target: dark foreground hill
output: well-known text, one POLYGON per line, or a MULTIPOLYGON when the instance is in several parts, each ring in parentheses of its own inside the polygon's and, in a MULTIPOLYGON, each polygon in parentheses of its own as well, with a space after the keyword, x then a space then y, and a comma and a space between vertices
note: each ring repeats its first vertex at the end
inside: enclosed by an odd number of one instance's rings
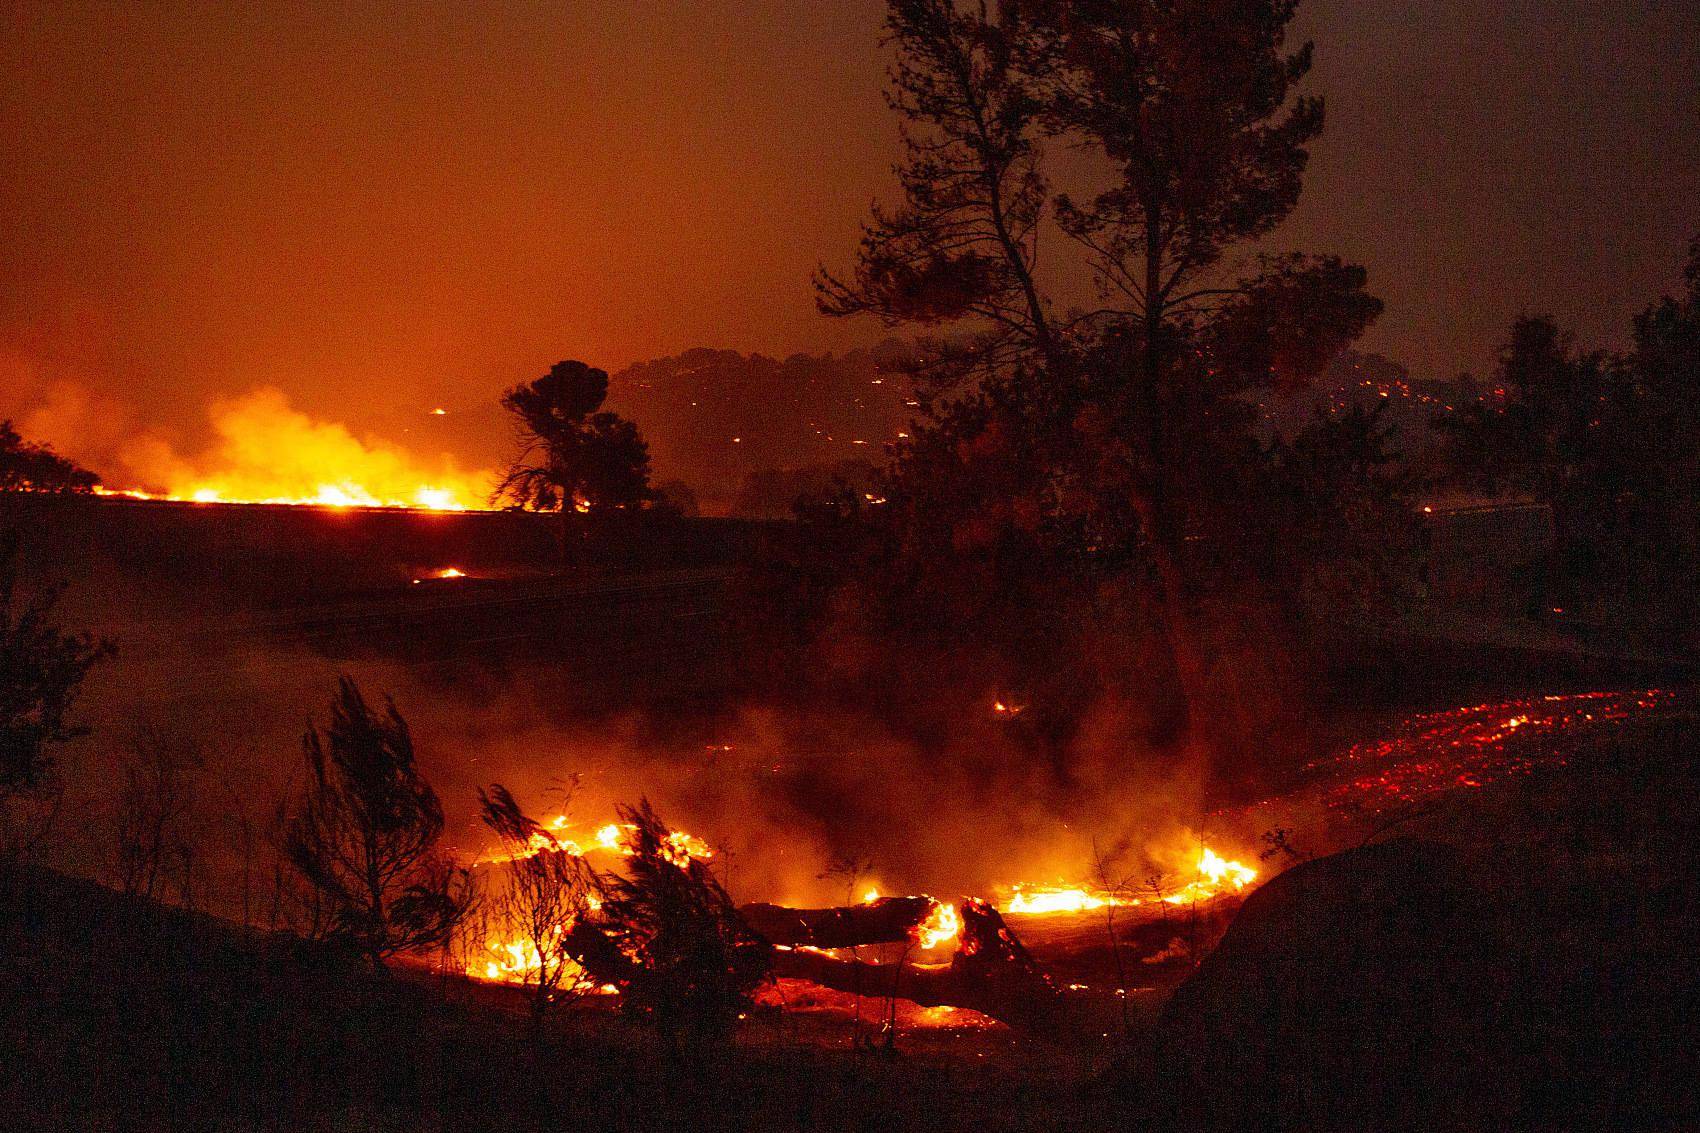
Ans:
POLYGON ((555 1017, 536 1030, 504 995, 421 970, 375 977, 336 948, 242 930, 227 922, 129 899, 100 886, 51 874, 37 874, 7 898, 0 934, 0 1125, 5 1130, 459 1130, 517 1133, 524 1130, 882 1130, 1111 1128, 1108 1105, 1082 1105, 1081 1081, 1051 1065, 1014 1075, 972 1059, 966 1064, 825 1050, 799 1041, 787 1019, 751 1019, 733 1047, 674 1060, 605 1010, 555 1017))

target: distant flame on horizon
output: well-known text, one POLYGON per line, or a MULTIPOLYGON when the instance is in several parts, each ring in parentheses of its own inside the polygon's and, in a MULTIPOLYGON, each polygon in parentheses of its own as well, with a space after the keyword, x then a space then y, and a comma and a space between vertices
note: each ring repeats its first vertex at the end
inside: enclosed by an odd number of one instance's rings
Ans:
POLYGON ((116 456, 124 476, 108 473, 108 481, 139 480, 141 487, 107 487, 102 494, 203 503, 291 504, 339 508, 402 508, 442 511, 464 511, 485 508, 492 477, 488 472, 464 470, 446 453, 433 461, 383 439, 357 436, 343 423, 316 419, 293 407, 282 390, 263 386, 238 397, 214 402, 207 412, 216 438, 204 452, 185 456, 159 436, 145 435, 121 446, 116 456))

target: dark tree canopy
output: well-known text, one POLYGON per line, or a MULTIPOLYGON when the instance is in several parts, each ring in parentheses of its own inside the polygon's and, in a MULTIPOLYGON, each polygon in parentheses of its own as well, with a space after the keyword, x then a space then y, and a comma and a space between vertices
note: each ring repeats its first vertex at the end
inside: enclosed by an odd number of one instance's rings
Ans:
POLYGON ((569 511, 580 507, 591 510, 635 506, 649 498, 647 447, 635 425, 610 412, 597 412, 607 395, 608 374, 579 361, 557 363, 546 376, 507 391, 501 402, 513 415, 520 447, 494 497, 534 511, 569 511))
POLYGON ((332 934, 353 941, 377 968, 394 954, 438 945, 447 940, 466 909, 469 891, 465 876, 437 851, 445 819, 438 797, 417 768, 410 730, 391 700, 381 712, 372 710, 351 678, 342 677, 326 730, 310 729, 302 740, 310 778, 288 817, 283 846, 288 861, 329 905, 332 934))
POLYGON ((111 646, 85 635, 65 633, 54 621, 53 614, 62 590, 46 586, 27 599, 20 593, 17 566, 17 533, 0 532, 0 797, 30 792, 45 786, 53 769, 52 748, 87 732, 69 718, 77 695, 90 669, 111 651, 111 646))
POLYGON ((1025 65, 1043 85, 1051 128, 1089 142, 1115 170, 1115 183, 1082 202, 1066 195, 1058 200, 1058 218, 1067 233, 1089 249, 1107 292, 1136 309, 1158 315, 1202 305, 1214 292, 1197 281, 1235 246, 1266 235, 1286 218, 1298 201, 1309 143, 1322 132, 1322 100, 1293 93, 1311 68, 1311 45, 1288 51, 1284 40, 1298 0, 1031 0, 1010 5, 1022 15, 1025 65))
POLYGON ((675 479, 664 482, 656 488, 656 497, 658 505, 682 517, 693 518, 700 515, 700 504, 695 490, 684 480, 675 479))
POLYGON ((1299 90, 1311 66, 1311 46, 1286 43, 1296 0, 1015 0, 994 6, 954 0, 890 0, 886 27, 899 55, 888 97, 904 128, 898 204, 874 209, 853 273, 816 276, 822 311, 966 332, 928 352, 934 397, 875 496, 886 504, 861 510, 880 534, 854 590, 884 590, 889 624, 987 640, 1041 674, 1057 670, 1038 626, 1106 620, 1102 609, 1075 610, 1083 587, 1117 604, 1129 619, 1164 639, 1187 719, 1219 716, 1209 682, 1210 626, 1245 620, 1223 603, 1280 602, 1311 589, 1304 554, 1327 551, 1321 540, 1289 539, 1265 518, 1279 513, 1369 521, 1388 517, 1399 487, 1371 457, 1371 430, 1347 424, 1272 448, 1258 438, 1256 399, 1303 389, 1380 314, 1363 269, 1332 256, 1257 253, 1298 202, 1310 144, 1322 131, 1322 101, 1299 90), (1044 232, 1057 232, 1096 273, 1097 308, 1060 315, 1045 293, 1037 247, 1044 232), (1381 502, 1365 509, 1300 506, 1289 498, 1299 490, 1381 502), (1065 164, 1049 161, 1043 142, 1084 156, 1065 164), (1349 443, 1363 448, 1363 460, 1322 456, 1349 443))
POLYGON ((891 326, 906 323, 927 326, 973 317, 984 324, 984 332, 967 344, 934 343, 929 373, 944 380, 1055 350, 1049 312, 1035 281, 1040 226, 1047 209, 1048 187, 1040 167, 1035 125, 1041 109, 999 24, 980 11, 964 11, 952 0, 891 0, 886 29, 899 57, 886 100, 904 122, 905 156, 896 169, 903 200, 896 208, 876 207, 864 230, 857 265, 848 280, 823 270, 816 277, 817 300, 822 312, 834 316, 873 314, 891 326))
POLYGON ((1581 350, 1551 318, 1529 316, 1516 321, 1498 362, 1492 398, 1436 423, 1445 437, 1452 474, 1462 486, 1489 493, 1525 495, 1551 506, 1567 569, 1587 590, 1631 597, 1634 610, 1682 607, 1700 579, 1700 289, 1700 241, 1695 242, 1685 272, 1686 292, 1651 305, 1634 323, 1634 348, 1625 355, 1581 350))
POLYGON ((0 420, 0 492, 37 492, 58 494, 91 492, 101 481, 97 475, 56 454, 49 447, 25 442, 9 420, 0 420))

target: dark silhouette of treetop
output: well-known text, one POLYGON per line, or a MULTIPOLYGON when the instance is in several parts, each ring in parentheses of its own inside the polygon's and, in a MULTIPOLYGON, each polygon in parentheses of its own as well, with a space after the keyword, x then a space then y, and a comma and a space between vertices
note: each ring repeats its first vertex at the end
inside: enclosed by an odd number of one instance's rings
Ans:
POLYGON ((1661 299, 1635 319, 1632 352, 1581 351, 1550 316, 1524 316, 1515 321, 1499 359, 1493 397, 1435 422, 1445 439, 1451 472, 1459 485, 1479 492, 1524 494, 1550 506, 1568 572, 1591 590, 1612 590, 1628 616, 1691 619, 1691 603, 1667 598, 1692 593, 1700 577, 1700 530, 1694 519, 1700 499, 1700 244, 1693 244, 1685 271, 1686 293, 1661 299))
POLYGON ((1191 280, 1239 243, 1267 235, 1297 204, 1310 143, 1323 131, 1323 100, 1293 92, 1312 67, 1311 44, 1286 51, 1285 34, 1298 0, 1090 0, 1084 3, 1034 0, 1016 6, 1027 25, 1026 65, 1045 79, 1051 127, 1087 138, 1117 170, 1117 182, 1082 202, 1065 195, 1058 202, 1059 219, 1069 234, 1089 248, 1106 284, 1141 307, 1162 308, 1194 300, 1191 280))
POLYGON ((899 56, 885 97, 903 121, 904 158, 896 168, 903 202, 895 208, 876 206, 864 230, 855 272, 847 279, 821 269, 815 279, 818 307, 827 315, 873 314, 888 324, 932 325, 971 317, 984 324, 984 332, 970 343, 933 343, 926 373, 947 382, 969 372, 1036 356, 1055 366, 1057 345, 1048 309, 1035 281, 1040 224, 1046 213, 1048 186, 1039 164, 1037 120, 1041 107, 1000 24, 979 12, 960 11, 954 0, 894 0, 888 5, 887 33, 899 56))
POLYGON ((523 509, 559 513, 563 559, 567 554, 573 514, 641 505, 650 498, 648 448, 635 425, 614 413, 599 410, 608 393, 608 373, 577 361, 562 361, 541 379, 509 389, 500 400, 513 416, 519 449, 491 498, 523 509))
POLYGON ((602 904, 593 922, 581 923, 574 937, 581 961, 594 976, 621 988, 621 1009, 652 1026, 674 1050, 726 1037, 741 1012, 749 1010, 752 990, 767 976, 769 948, 746 924, 723 887, 703 861, 679 850, 672 833, 646 799, 636 807, 618 807, 619 818, 632 830, 631 855, 623 864, 623 873, 598 876, 602 904))
MULTIPOLYGON (((1289 393, 1307 385, 1380 314, 1363 269, 1333 256, 1266 252, 1260 247, 1297 205, 1310 144, 1323 130, 1322 100, 1299 89, 1311 67, 1311 46, 1286 43, 1297 0, 888 0, 887 29, 898 56, 886 93, 903 129, 897 205, 874 207, 851 275, 817 274, 819 308, 831 316, 872 314, 889 324, 958 325, 921 370, 939 397, 899 449, 878 522, 890 528, 894 580, 937 577, 940 593, 892 607, 949 610, 967 578, 974 596, 1000 595, 1016 614, 1042 606, 1041 592, 1062 569, 1102 576, 1111 563, 1145 596, 1128 607, 1156 612, 1182 695, 1180 732, 1221 750, 1197 729, 1222 714, 1208 685, 1207 606, 1270 598, 1275 564, 1299 545, 1274 538, 1262 500, 1313 477, 1281 478, 1255 433, 1257 392, 1289 393), (1045 290, 1039 240, 1057 231, 1096 277, 1097 307, 1059 315, 1045 290), (1068 164, 1049 160, 1047 140, 1074 152, 1068 164)), ((1329 461, 1321 465, 1364 480, 1373 461, 1329 461)), ((1017 624, 974 600, 970 624, 1017 624)), ((1351 495, 1369 484, 1318 487, 1351 495)))

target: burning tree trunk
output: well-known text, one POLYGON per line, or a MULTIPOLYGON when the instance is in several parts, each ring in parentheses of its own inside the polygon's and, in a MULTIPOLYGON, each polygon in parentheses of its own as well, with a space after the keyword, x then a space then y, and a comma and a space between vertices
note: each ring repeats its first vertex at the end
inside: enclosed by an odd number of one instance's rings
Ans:
MULTIPOLYGON (((901 964, 862 964, 811 950, 789 947, 776 952, 773 971, 776 975, 807 980, 832 989, 872 997, 896 996, 924 1006, 948 1006, 972 1009, 1023 1030, 1052 1034, 1071 1025, 1059 993, 989 902, 966 899, 960 909, 962 924, 957 951, 948 967, 901 964)), ((812 910, 808 913, 844 913, 844 924, 853 923, 852 910, 812 910)), ((889 941, 889 936, 854 940, 856 944, 889 941)), ((882 929, 878 918, 865 918, 870 928, 882 929)))
POLYGON ((786 947, 804 946, 831 949, 905 942, 931 914, 935 904, 928 896, 882 898, 859 905, 824 909, 792 909, 769 904, 748 904, 739 910, 748 925, 771 944, 786 947))

